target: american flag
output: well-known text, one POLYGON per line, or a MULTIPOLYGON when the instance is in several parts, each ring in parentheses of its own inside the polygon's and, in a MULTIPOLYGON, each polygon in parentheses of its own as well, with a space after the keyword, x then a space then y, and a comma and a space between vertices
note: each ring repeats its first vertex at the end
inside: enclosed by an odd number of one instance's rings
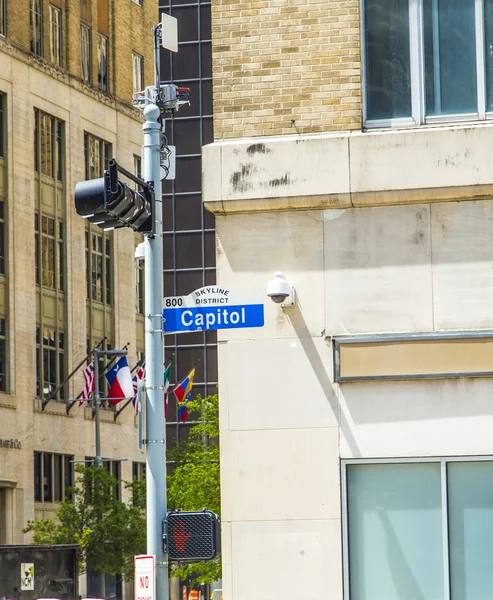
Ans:
POLYGON ((132 403, 134 408, 135 414, 138 414, 142 408, 138 398, 138 381, 145 381, 145 362, 143 362, 136 372, 136 373, 132 379, 134 394, 134 398, 133 396, 132 403))
POLYGON ((85 401, 89 399, 94 391, 95 384, 94 369, 94 363, 92 363, 83 370, 83 375, 85 383, 79 402, 80 407, 85 401))

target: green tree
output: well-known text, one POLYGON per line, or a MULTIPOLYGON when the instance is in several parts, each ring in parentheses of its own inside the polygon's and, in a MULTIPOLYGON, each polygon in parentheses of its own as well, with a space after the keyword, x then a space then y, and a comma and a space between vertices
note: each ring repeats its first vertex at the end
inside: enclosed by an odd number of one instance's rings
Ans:
MULTIPOLYGON (((167 477, 167 504, 170 509, 180 509, 184 511, 200 510, 206 508, 220 515, 220 472, 218 395, 213 395, 203 398, 199 395, 195 400, 187 402, 187 408, 196 418, 197 423, 191 427, 188 441, 180 443, 168 450, 168 459, 170 463, 169 473, 167 477)), ((190 580, 192 584, 199 583, 210 583, 221 578, 221 566, 220 557, 212 561, 181 565, 172 571, 172 576, 190 580)))
POLYGON ((124 578, 133 579, 134 573, 134 555, 144 553, 146 546, 146 523, 141 486, 140 482, 125 483, 130 490, 131 497, 128 503, 116 499, 115 488, 118 484, 117 480, 102 467, 76 465, 75 470, 78 476, 66 499, 59 503, 54 520, 46 519, 38 521, 29 521, 23 533, 32 532, 34 544, 78 544, 81 550, 82 570, 89 570, 110 575, 121 574, 124 578))

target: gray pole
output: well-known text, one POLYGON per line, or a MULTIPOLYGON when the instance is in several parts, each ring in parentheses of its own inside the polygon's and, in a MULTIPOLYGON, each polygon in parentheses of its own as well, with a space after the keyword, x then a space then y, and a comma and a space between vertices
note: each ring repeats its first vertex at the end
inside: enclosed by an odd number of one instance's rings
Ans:
POLYGON ((143 158, 143 180, 154 183, 155 197, 155 234, 145 236, 145 305, 146 321, 145 344, 146 366, 146 467, 147 533, 147 553, 155 556, 156 574, 156 600, 169 600, 168 573, 168 556, 163 552, 162 525, 166 517, 166 459, 163 379, 162 312, 163 282, 162 243, 162 213, 160 167, 160 141, 161 127, 158 121, 160 110, 155 104, 149 104, 144 110, 145 122, 143 126, 144 135, 143 158))
POLYGON ((100 405, 99 378, 99 359, 100 353, 96 350, 94 354, 94 405, 95 427, 95 467, 102 467, 101 445, 100 428, 100 411, 99 413, 100 405))

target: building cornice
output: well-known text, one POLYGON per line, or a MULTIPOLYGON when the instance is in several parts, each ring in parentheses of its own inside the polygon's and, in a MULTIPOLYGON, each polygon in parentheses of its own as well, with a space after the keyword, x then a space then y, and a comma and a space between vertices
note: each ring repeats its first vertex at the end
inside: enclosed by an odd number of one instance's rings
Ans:
POLYGON ((130 118, 143 122, 142 113, 127 102, 111 94, 103 92, 84 82, 81 78, 38 57, 28 51, 21 46, 11 40, 0 36, 0 53, 4 53, 17 60, 41 72, 51 78, 85 95, 130 118))
POLYGON ((342 208, 439 202, 480 199, 493 196, 493 170, 490 163, 490 151, 493 141, 493 123, 483 122, 465 125, 423 127, 411 129, 254 138, 216 142, 203 148, 203 201, 208 210, 217 214, 294 210, 342 208))

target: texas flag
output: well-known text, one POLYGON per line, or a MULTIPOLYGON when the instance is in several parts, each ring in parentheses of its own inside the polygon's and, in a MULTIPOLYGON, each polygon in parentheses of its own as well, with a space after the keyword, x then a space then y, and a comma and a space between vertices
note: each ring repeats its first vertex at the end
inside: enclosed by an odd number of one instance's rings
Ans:
POLYGON ((121 357, 118 361, 105 375, 109 385, 108 397, 112 406, 115 406, 117 403, 126 398, 133 398, 134 394, 131 371, 130 370, 126 357, 121 357))

